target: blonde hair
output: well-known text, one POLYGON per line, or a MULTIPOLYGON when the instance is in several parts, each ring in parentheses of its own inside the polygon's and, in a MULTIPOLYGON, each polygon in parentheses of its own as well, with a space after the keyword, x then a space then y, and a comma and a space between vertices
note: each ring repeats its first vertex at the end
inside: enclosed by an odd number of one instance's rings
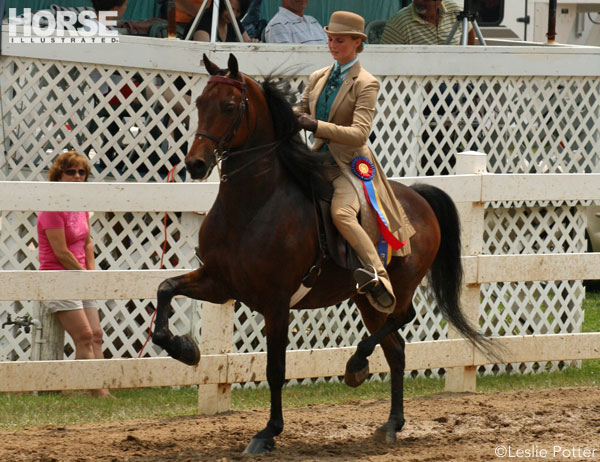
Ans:
POLYGON ((51 166, 48 172, 48 181, 60 181, 61 178, 64 171, 71 168, 75 168, 81 165, 86 170, 85 181, 87 181, 91 170, 87 158, 81 154, 80 154, 75 151, 68 151, 58 156, 51 166))

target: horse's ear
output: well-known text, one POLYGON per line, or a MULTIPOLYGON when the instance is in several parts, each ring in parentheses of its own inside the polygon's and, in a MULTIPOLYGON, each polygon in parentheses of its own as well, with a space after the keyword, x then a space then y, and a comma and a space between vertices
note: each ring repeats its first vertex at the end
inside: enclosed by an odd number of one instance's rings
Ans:
POLYGON ((230 53, 228 62, 228 66, 230 73, 229 78, 234 78, 238 77, 239 68, 238 66, 238 62, 236 58, 233 54, 230 53))
POLYGON ((203 54, 203 62, 205 67, 207 71, 210 75, 216 75, 220 69, 219 69, 217 65, 210 61, 206 54, 203 54))

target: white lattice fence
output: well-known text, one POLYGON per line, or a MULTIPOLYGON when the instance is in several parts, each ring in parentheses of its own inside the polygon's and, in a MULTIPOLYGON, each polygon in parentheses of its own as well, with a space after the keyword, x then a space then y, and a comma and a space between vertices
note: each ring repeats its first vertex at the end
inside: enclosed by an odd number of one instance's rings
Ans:
MULTIPOLYGON (((590 57, 582 51, 576 76, 572 65, 558 72, 553 66, 530 65, 527 53, 511 49, 510 61, 520 69, 489 70, 505 57, 492 50, 476 54, 474 63, 448 48, 429 58, 442 62, 435 72, 421 70, 421 51, 376 47, 364 56, 370 71, 382 82, 371 145, 389 176, 445 174, 454 171, 454 153, 471 148, 488 153, 489 172, 598 172, 600 93, 597 72, 582 73, 590 57), (458 58, 464 67, 451 73, 449 62, 458 58), (404 56, 402 70, 390 65, 404 56)), ((152 40, 154 55, 149 59, 139 53, 138 42, 125 40, 118 51, 131 58, 111 66, 100 48, 84 56, 77 50, 71 55, 54 50, 55 59, 42 58, 43 53, 28 52, 0 57, 3 148, 0 166, 2 180, 42 180, 56 153, 73 148, 88 155, 93 166, 92 181, 164 181, 169 170, 181 161, 194 129, 196 116, 194 102, 207 80, 198 65, 200 44, 167 44, 165 52, 152 40)), ((579 281, 495 283, 485 286, 481 323, 488 332, 576 332, 581 327, 583 288, 579 281), (505 307, 508 295, 513 305, 505 307)), ((484 254, 577 252, 585 250, 583 217, 578 210, 560 203, 526 204, 499 203, 487 208, 484 254)), ((92 221, 99 268, 141 269, 158 267, 163 237, 162 213, 96 213, 92 221)), ((344 304, 317 311, 294 314, 290 328, 290 349, 354 345, 366 332, 355 309, 344 304)), ((102 324, 108 336, 107 351, 113 357, 134 356, 145 339, 149 300, 107 301, 102 324)), ((241 66, 265 72, 283 68, 292 89, 298 99, 309 73, 329 56, 325 50, 305 52, 297 48, 250 51, 234 47, 240 54, 241 66), (293 68, 303 60, 312 64, 293 68)), ((0 269, 36 269, 35 218, 34 213, 8 212, 0 216, 0 269)), ((165 267, 193 267, 199 217, 190 213, 169 213, 168 246, 165 267)), ((419 292, 415 298, 418 321, 403 332, 409 340, 431 340, 446 337, 447 331, 436 309, 431 310, 427 293, 419 292)), ((262 318, 243 307, 237 310, 235 325, 235 349, 240 352, 264 350, 262 318)), ((0 358, 27 359, 28 337, 22 333, 8 334, 0 331, 0 358)), ((197 313, 192 302, 182 301, 173 321, 176 332, 187 332, 197 313)), ((0 313, 21 314, 31 309, 27 302, 0 304, 0 313)), ((226 54, 210 48, 220 64, 225 62, 226 54)), ((536 56, 563 51, 538 51, 536 56)))

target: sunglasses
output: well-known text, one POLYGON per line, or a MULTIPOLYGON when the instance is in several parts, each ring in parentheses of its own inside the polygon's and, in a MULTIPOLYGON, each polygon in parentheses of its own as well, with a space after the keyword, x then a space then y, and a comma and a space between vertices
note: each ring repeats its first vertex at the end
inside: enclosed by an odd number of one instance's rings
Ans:
POLYGON ((84 169, 66 169, 62 171, 67 175, 72 176, 76 176, 74 175, 79 174, 81 176, 85 176, 87 173, 88 172, 84 169))

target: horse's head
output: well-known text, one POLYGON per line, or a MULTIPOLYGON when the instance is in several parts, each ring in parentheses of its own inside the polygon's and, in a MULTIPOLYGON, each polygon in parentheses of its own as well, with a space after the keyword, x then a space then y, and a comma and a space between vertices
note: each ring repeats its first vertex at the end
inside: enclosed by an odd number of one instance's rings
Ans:
POLYGON ((193 143, 185 158, 186 167, 193 179, 204 179, 209 175, 216 163, 232 149, 242 146, 250 133, 249 113, 246 80, 243 74, 239 72, 237 59, 230 53, 227 69, 220 69, 204 55, 203 60, 206 68, 211 77, 203 92, 196 102, 198 110, 198 127, 193 143))

